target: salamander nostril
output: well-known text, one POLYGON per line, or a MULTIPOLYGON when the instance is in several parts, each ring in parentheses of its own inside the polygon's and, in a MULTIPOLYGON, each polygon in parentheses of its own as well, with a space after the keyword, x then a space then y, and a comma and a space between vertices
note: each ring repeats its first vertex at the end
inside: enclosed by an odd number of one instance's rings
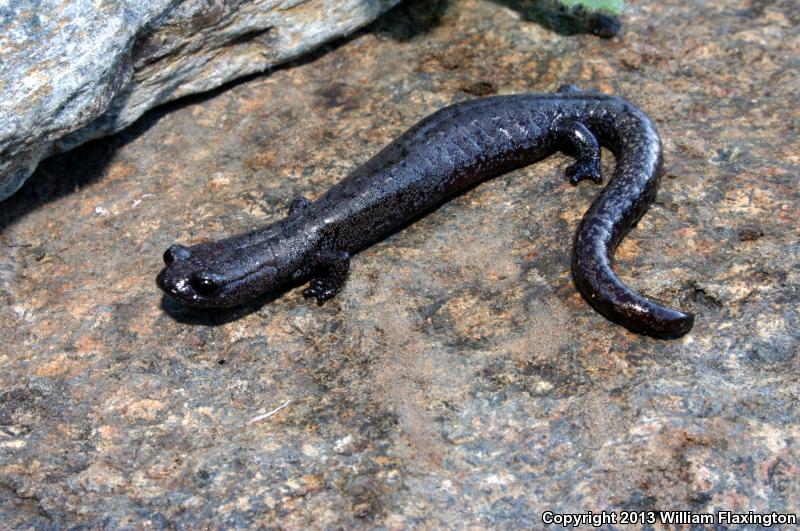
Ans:
POLYGON ((184 260, 188 258, 191 254, 188 248, 182 245, 174 244, 168 248, 165 252, 163 256, 164 263, 167 265, 171 265, 173 263, 178 260, 184 260))
POLYGON ((216 293, 220 289, 220 285, 211 278, 207 276, 199 276, 193 278, 191 281, 191 285, 197 294, 204 296, 210 296, 216 293))

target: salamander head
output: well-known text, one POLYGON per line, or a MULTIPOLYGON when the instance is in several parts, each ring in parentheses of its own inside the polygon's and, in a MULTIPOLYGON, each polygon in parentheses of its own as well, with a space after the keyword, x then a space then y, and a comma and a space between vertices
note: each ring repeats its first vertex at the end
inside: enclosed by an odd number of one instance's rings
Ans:
POLYGON ((190 247, 174 244, 164 254, 165 267, 156 278, 157 285, 171 298, 187 306, 203 308, 226 307, 236 306, 265 293, 279 291, 286 287, 299 270, 306 252, 302 245, 293 244, 291 237, 278 238, 264 233, 268 231, 280 233, 273 226, 261 231, 214 242, 207 242, 190 247))

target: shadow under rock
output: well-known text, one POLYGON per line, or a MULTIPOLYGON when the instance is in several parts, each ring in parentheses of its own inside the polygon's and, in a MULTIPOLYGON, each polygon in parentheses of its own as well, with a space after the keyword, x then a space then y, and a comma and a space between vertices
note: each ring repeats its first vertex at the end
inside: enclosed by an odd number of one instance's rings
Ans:
POLYGON ((0 232, 27 214, 46 204, 99 180, 117 148, 106 139, 92 141, 75 150, 45 159, 17 192, 0 202, 0 232))
POLYGON ((622 27, 618 17, 602 13, 589 12, 580 6, 568 8, 554 0, 491 0, 497 4, 510 8, 519 13, 524 20, 537 23, 561 35, 569 36, 588 33, 603 38, 611 38, 617 35, 622 27))
POLYGON ((402 2, 382 15, 368 27, 371 32, 401 42, 409 41, 418 36, 427 33, 440 24, 441 20, 451 3, 451 0, 407 0, 402 2))
MULTIPOLYGON (((507 7, 519 13, 523 20, 537 23, 546 28, 562 35, 592 34, 604 38, 614 37, 621 29, 619 18, 608 14, 588 12, 581 6, 568 8, 556 0, 491 0, 497 4, 507 7)), ((380 36, 385 36, 398 41, 409 41, 432 30, 439 25, 445 13, 451 7, 451 0, 406 0, 382 15, 369 26, 369 30, 380 36)))
POLYGON ((186 106, 202 102, 220 93, 216 90, 211 92, 186 97, 165 104, 150 110, 132 124, 118 133, 91 140, 71 150, 44 159, 33 173, 16 193, 0 202, 0 232, 19 219, 45 205, 102 179, 105 175, 108 167, 118 150, 133 141, 152 127, 163 117, 171 112, 186 106))

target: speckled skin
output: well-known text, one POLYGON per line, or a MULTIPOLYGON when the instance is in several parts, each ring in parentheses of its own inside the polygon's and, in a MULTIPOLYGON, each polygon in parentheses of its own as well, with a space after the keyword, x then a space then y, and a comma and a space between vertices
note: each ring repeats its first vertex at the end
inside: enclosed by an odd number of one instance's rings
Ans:
POLYGON ((492 97, 451 105, 425 118, 313 203, 303 197, 295 200, 286 219, 255 231, 216 242, 202 243, 189 248, 174 244, 164 255, 166 266, 158 276, 157 283, 168 295, 186 305, 198 307, 225 307, 239 304, 266 292, 278 291, 293 283, 312 277, 311 285, 303 294, 323 302, 338 293, 347 276, 350 255, 478 181, 548 156, 567 143, 575 149, 578 161, 566 170, 573 184, 587 178, 600 183, 600 144, 608 146, 618 158, 614 176, 583 218, 575 237, 572 270, 578 290, 602 314, 634 331, 662 338, 680 337, 692 328, 694 316, 655 303, 623 285, 611 268, 611 259, 618 244, 655 199, 661 168, 661 141, 653 124, 645 114, 622 98, 584 91, 566 84, 555 94, 530 94, 492 97))

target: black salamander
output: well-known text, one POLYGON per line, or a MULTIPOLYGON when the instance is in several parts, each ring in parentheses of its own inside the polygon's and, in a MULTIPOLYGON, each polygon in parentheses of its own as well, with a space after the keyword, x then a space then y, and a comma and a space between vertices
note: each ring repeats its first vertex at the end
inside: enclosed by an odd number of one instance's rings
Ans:
POLYGON ((446 107, 425 118, 314 202, 302 197, 294 200, 285 219, 248 233, 188 247, 173 244, 164 254, 165 267, 158 276, 157 283, 171 298, 191 307, 224 307, 238 305, 267 292, 276 292, 304 279, 312 279, 303 296, 316 298, 320 304, 336 295, 346 280, 351 255, 478 181, 517 168, 552 154, 565 144, 573 147, 578 160, 565 170, 573 185, 586 178, 600 184, 600 145, 606 145, 617 157, 614 176, 581 220, 573 245, 572 270, 576 285, 588 302, 603 315, 635 332, 662 338, 681 337, 693 327, 694 316, 656 303, 625 286, 611 268, 614 249, 655 199, 662 163, 661 141, 653 123, 644 113, 626 100, 565 85, 556 94, 529 94, 500 96, 473 100, 446 107))

